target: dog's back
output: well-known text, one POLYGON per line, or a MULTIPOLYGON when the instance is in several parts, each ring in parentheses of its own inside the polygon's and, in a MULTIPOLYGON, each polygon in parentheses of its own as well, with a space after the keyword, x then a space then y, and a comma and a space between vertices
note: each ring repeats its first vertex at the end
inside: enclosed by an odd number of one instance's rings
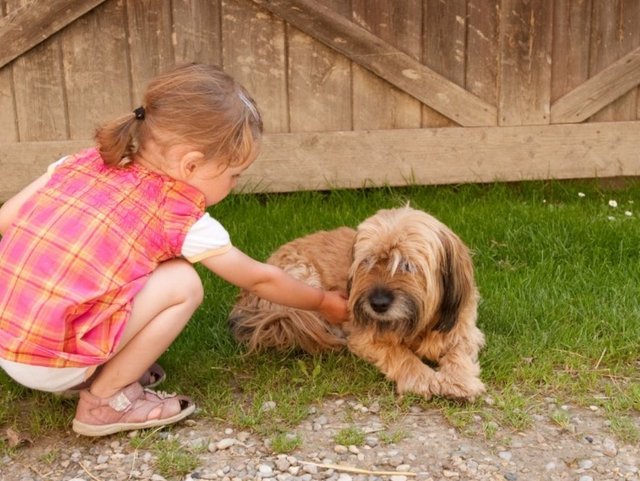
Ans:
MULTIPOLYGON (((344 334, 340 328, 332 326, 316 312, 289 308, 271 303, 243 290, 240 295, 229 317, 229 325, 236 340, 246 345, 250 351, 272 348, 283 350, 298 348, 311 353, 329 349, 338 349, 344 347, 346 343, 344 334)), ((292 241, 282 246, 269 257, 267 263, 276 265, 292 276, 310 285, 327 290, 347 291, 347 277, 350 264, 355 231, 347 227, 342 227, 331 231, 320 231, 292 241)))

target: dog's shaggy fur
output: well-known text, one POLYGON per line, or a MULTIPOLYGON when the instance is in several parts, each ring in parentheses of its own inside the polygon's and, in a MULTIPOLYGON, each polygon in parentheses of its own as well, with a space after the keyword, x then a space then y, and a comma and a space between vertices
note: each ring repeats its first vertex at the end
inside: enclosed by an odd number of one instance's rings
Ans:
POLYGON ((332 326, 316 312, 298 310, 272 304, 246 292, 242 292, 230 316, 230 325, 235 338, 253 351, 269 347, 279 349, 300 348, 310 353, 347 346, 352 352, 375 365, 396 384, 399 393, 412 392, 428 398, 434 395, 454 398, 473 399, 484 391, 477 355, 484 344, 484 336, 476 326, 478 294, 474 281, 472 261, 468 249, 450 229, 429 214, 409 207, 380 211, 360 224, 356 230, 344 227, 332 231, 315 233, 283 245, 266 261, 282 268, 293 276, 311 285, 330 290, 347 290, 352 320, 340 326, 332 326), (436 365, 435 369, 424 363, 422 358, 436 365))

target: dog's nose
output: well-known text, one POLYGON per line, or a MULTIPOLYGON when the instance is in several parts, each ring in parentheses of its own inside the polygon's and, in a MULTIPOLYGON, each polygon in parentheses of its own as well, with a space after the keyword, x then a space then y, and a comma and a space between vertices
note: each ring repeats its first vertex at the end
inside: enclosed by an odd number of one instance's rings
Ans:
POLYGON ((368 297, 370 305, 375 312, 379 313, 383 313, 387 311, 393 301, 393 294, 389 291, 385 289, 375 289, 368 297))

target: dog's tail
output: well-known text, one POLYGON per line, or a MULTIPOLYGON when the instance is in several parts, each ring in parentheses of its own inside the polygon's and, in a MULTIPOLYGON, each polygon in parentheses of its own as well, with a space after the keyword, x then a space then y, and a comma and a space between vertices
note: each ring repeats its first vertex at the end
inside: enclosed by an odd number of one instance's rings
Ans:
POLYGON ((345 347, 346 339, 340 328, 334 328, 323 319, 315 312, 295 309, 267 310, 245 306, 236 306, 230 314, 229 323, 233 335, 236 340, 246 345, 249 352, 254 352, 269 348, 284 351, 298 348, 313 354, 325 350, 336 350, 345 347))

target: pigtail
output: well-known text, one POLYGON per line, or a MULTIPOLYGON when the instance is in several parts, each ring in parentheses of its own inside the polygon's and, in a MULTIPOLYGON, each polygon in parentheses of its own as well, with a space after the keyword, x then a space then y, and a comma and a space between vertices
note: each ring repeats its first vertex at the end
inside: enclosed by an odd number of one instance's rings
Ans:
POLYGON ((124 158, 130 157, 137 152, 140 144, 139 133, 141 121, 135 110, 133 113, 126 115, 104 124, 96 130, 95 137, 99 152, 103 160, 106 165, 115 166, 119 165, 124 158))

